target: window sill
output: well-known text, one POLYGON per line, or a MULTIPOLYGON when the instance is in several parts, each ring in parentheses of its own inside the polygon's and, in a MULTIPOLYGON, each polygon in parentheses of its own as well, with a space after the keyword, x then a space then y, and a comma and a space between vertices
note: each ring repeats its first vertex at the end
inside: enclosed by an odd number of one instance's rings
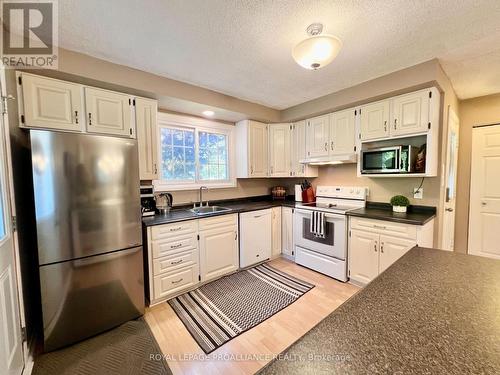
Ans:
POLYGON ((220 189, 235 188, 237 185, 236 180, 220 183, 198 183, 180 184, 170 183, 160 180, 154 180, 153 183, 155 192, 180 191, 194 191, 199 189, 203 186, 212 189, 220 189))

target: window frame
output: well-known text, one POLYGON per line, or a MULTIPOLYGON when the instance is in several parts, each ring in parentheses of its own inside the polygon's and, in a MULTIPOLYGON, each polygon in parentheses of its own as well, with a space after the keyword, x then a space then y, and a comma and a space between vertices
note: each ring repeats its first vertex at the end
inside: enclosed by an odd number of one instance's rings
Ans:
POLYGON ((187 180, 181 181, 171 181, 161 179, 161 169, 160 167, 159 179, 153 181, 155 191, 160 191, 197 190, 202 186, 206 186, 211 189, 224 188, 233 188, 237 186, 235 164, 235 126, 210 120, 199 118, 167 113, 158 113, 157 140, 157 155, 160 166, 162 162, 161 135, 161 129, 166 128, 184 130, 194 130, 195 154, 195 181, 191 182, 187 180), (211 182, 210 180, 200 180, 199 175, 199 132, 206 132, 227 135, 227 164, 228 179, 211 182))

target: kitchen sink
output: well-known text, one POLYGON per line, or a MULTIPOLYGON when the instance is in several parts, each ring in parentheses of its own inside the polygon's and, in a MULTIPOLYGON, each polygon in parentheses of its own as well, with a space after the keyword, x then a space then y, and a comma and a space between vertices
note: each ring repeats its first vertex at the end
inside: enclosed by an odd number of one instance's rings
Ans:
POLYGON ((227 211, 231 211, 231 209, 229 208, 218 206, 204 206, 202 207, 198 207, 190 209, 190 211, 197 215, 206 215, 214 213, 222 212, 227 211))

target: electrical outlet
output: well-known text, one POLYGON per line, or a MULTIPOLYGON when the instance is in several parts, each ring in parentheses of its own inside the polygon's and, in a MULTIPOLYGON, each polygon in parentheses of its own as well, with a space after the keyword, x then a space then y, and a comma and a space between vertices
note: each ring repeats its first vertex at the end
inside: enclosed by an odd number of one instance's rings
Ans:
POLYGON ((419 188, 414 188, 414 192, 413 195, 414 199, 423 199, 423 189, 422 186, 419 190, 419 188))

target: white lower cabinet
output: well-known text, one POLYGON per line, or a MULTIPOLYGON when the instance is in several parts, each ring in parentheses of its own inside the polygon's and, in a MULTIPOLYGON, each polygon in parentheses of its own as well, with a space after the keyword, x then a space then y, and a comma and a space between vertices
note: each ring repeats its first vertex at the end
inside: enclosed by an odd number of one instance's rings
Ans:
POLYGON ((282 241, 281 234, 282 234, 281 225, 281 207, 273 207, 272 210, 272 254, 271 254, 273 258, 278 256, 281 254, 282 244, 281 246, 282 241))
POLYGON ((423 225, 415 225, 379 220, 351 217, 349 223, 349 278, 356 283, 367 284, 384 271, 414 246, 429 247, 433 247, 433 235, 434 219, 423 225))
POLYGON ((379 262, 378 245, 379 235, 375 233, 372 233, 355 230, 351 230, 350 235, 349 264, 350 274, 350 278, 364 284, 368 283, 378 275, 378 260, 379 262))
POLYGON ((240 213, 240 267, 242 268, 247 267, 270 258, 271 257, 272 237, 272 230, 271 226, 272 220, 272 216, 271 209, 262 210, 240 213))
POLYGON ((293 229, 293 208, 289 207, 282 207, 282 216, 281 220, 282 224, 281 226, 282 246, 282 254, 289 258, 293 258, 294 254, 293 229))
POLYGON ((227 215, 199 220, 200 228, 199 237, 200 259, 200 273, 202 282, 211 280, 234 271, 238 270, 238 218, 236 213, 231 215, 227 215))

